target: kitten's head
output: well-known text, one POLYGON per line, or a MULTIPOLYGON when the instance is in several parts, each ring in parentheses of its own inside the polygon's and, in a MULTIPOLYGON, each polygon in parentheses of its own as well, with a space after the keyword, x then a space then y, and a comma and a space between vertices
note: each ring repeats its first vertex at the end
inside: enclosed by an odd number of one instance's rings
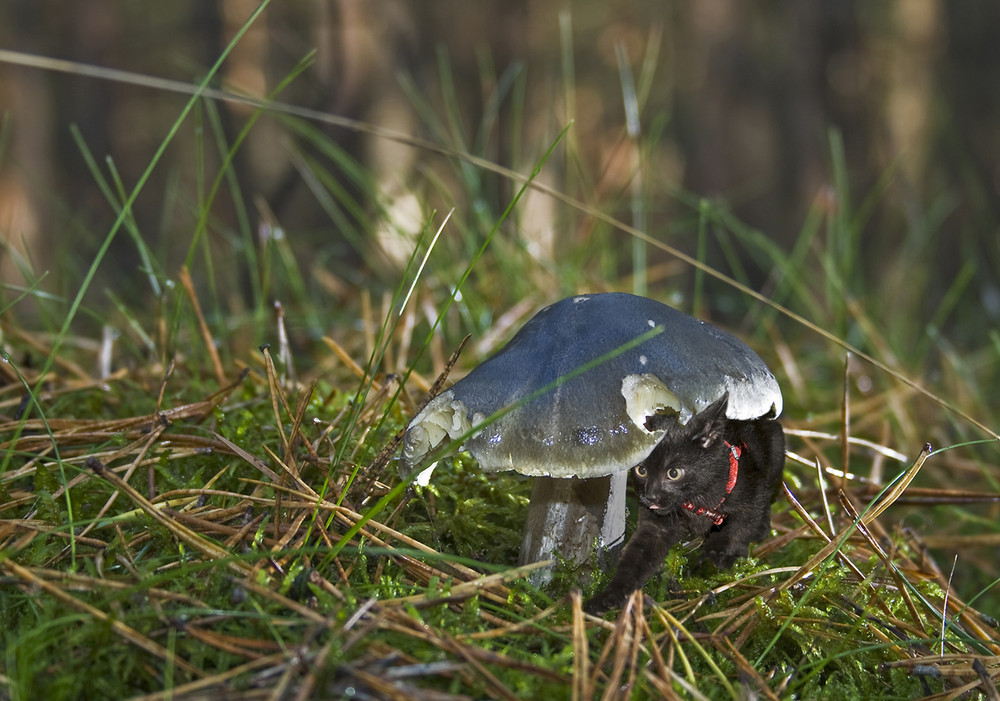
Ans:
POLYGON ((678 423, 676 415, 655 415, 648 418, 645 425, 651 430, 667 430, 654 452, 632 470, 640 483, 639 498, 641 505, 663 515, 676 511, 686 501, 713 507, 724 496, 729 473, 729 449, 725 446, 726 411, 729 397, 727 392, 720 399, 692 417, 685 426, 678 423))

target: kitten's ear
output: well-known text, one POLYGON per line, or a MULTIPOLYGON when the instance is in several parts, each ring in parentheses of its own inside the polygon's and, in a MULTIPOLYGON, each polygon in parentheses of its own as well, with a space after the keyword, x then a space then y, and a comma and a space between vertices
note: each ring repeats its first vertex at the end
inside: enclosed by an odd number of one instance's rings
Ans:
POLYGON ((707 449, 722 438, 726 425, 726 412, 728 405, 728 390, 721 398, 692 417, 688 424, 688 428, 692 431, 692 440, 698 443, 702 448, 707 449))

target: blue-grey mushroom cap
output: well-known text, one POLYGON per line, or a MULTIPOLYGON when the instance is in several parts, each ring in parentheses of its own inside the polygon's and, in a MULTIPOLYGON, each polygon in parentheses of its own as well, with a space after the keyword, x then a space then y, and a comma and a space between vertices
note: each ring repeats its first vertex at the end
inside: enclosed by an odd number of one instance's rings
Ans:
POLYGON ((513 470, 526 475, 593 478, 632 468, 649 454, 663 433, 645 429, 645 418, 659 411, 676 411, 682 423, 729 391, 727 417, 742 420, 779 416, 783 404, 777 380, 757 354, 739 340, 709 324, 653 300, 624 293, 607 293, 566 298, 541 310, 501 350, 433 400, 413 419, 406 432, 400 469, 406 475, 447 440, 464 439, 464 448, 473 454, 484 471, 513 470))

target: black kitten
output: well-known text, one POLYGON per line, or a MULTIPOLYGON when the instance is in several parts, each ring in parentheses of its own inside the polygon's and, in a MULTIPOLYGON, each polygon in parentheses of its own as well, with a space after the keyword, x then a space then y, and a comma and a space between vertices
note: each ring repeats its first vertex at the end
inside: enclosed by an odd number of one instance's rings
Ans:
POLYGON ((750 542, 763 539, 770 532, 770 508, 781 482, 784 464, 784 436, 780 423, 770 419, 739 421, 725 418, 728 394, 692 417, 685 426, 680 425, 675 415, 654 415, 645 424, 651 430, 665 429, 666 433, 652 453, 634 469, 640 506, 637 530, 625 546, 616 574, 605 590, 588 601, 585 610, 596 615, 623 604, 629 595, 659 570, 671 547, 679 542, 704 535, 702 549, 708 560, 721 569, 730 568, 738 558, 747 556, 750 542))

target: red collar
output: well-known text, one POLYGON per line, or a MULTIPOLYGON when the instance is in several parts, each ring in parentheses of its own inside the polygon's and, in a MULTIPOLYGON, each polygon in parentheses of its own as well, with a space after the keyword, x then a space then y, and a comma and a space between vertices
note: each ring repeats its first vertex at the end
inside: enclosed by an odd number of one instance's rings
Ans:
MULTIPOLYGON (((697 507, 691 501, 687 501, 682 504, 683 508, 687 509, 699 515, 702 515, 712 519, 715 525, 721 526, 727 515, 719 511, 726 499, 734 489, 738 477, 739 461, 742 451, 740 447, 732 445, 728 441, 724 443, 730 450, 730 471, 725 494, 714 509, 710 509, 706 507, 697 507)), ((747 448, 744 442, 743 449, 747 448)))

